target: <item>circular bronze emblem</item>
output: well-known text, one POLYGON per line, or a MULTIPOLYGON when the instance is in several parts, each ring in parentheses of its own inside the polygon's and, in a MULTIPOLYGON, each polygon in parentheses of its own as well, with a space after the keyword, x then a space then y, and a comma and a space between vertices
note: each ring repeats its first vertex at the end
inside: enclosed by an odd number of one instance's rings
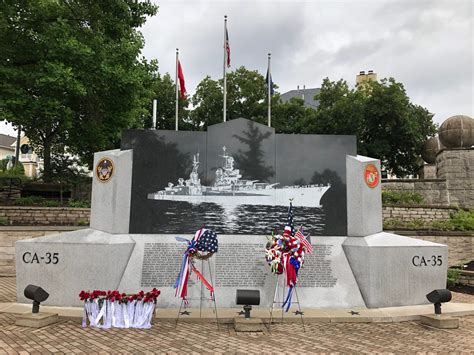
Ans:
POLYGON ((379 184, 380 178, 379 172, 374 164, 367 164, 364 171, 364 176, 366 184, 371 188, 374 188, 379 184))
POLYGON ((109 158, 104 158, 100 159, 96 166, 96 175, 99 181, 102 182, 107 182, 112 178, 114 171, 114 165, 113 161, 109 158))

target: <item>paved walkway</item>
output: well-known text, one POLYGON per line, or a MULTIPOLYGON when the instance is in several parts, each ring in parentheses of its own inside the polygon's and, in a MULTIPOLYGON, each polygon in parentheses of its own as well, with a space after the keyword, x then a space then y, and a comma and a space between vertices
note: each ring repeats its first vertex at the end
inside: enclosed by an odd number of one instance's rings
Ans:
MULTIPOLYGON (((0 313, 0 353, 47 353, 52 352, 73 353, 207 353, 319 353, 323 352, 364 353, 474 353, 474 316, 461 317, 460 328, 452 330, 441 330, 423 326, 417 322, 381 323, 308 323, 303 334, 301 324, 277 324, 272 326, 272 333, 235 333, 231 325, 225 323, 218 332, 215 322, 180 322, 176 330, 173 322, 159 320, 150 330, 125 329, 112 329, 106 330, 83 328, 78 321, 64 320, 51 326, 38 329, 23 328, 14 325, 14 314, 0 313)), ((0 302, 15 302, 15 278, 0 278, 0 302)), ((474 303, 474 296, 454 294, 454 301, 474 303)))

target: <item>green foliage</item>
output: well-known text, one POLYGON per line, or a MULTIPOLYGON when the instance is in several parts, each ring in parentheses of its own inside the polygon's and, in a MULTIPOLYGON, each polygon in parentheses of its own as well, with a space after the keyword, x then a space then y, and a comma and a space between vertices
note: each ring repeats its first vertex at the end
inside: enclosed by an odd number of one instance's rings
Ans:
POLYGON ((388 230, 395 229, 395 230, 399 229, 410 230, 425 229, 429 227, 429 223, 427 223, 422 219, 405 220, 395 219, 386 219, 383 223, 383 229, 388 230))
MULTIPOLYGON (((227 74, 227 120, 230 120, 242 117, 261 123, 267 123, 267 94, 264 76, 256 71, 249 70, 242 66, 241 67, 227 74)), ((223 116, 223 80, 213 80, 207 75, 198 85, 195 93, 192 98, 192 103, 195 108, 190 114, 190 121, 194 129, 201 129, 205 130, 209 125, 222 122, 223 116)), ((278 107, 278 93, 272 96, 272 102, 278 107)))
POLYGON ((436 229, 448 231, 470 231, 474 230, 474 208, 468 211, 460 210, 455 213, 451 215, 450 219, 445 221, 439 221, 433 222, 432 227, 436 229))
POLYGON ((383 166, 390 172, 400 177, 416 173, 419 164, 418 160, 424 143, 427 137, 434 135, 436 128, 432 121, 432 114, 422 107, 411 103, 402 84, 397 82, 392 78, 368 82, 351 90, 345 81, 332 82, 326 78, 323 82, 320 93, 316 97, 320 102, 315 118, 306 126, 305 133, 334 134, 356 134, 358 143, 358 153, 380 159, 383 166))
POLYGON ((68 204, 69 207, 76 208, 90 208, 90 201, 84 200, 70 200, 68 204))
POLYGON ((403 205, 422 204, 424 200, 422 195, 418 193, 412 192, 400 192, 388 190, 382 190, 382 204, 396 204, 403 205))
MULTIPOLYGON (((153 93, 153 99, 157 99, 157 116, 156 129, 175 130, 175 84, 168 73, 162 76, 158 73, 158 69, 155 62, 154 62, 149 65, 154 67, 150 71, 152 74, 151 79, 147 86, 151 88, 153 93)), ((188 112, 187 107, 189 103, 188 99, 183 100, 180 96, 179 98, 178 103, 179 127, 180 130, 187 130, 191 129, 188 119, 189 112, 188 112)), ((144 118, 144 122, 143 126, 146 128, 152 128, 152 110, 153 106, 152 101, 149 102, 147 115, 144 118)))
POLYGON ((460 275, 461 273, 459 269, 455 269, 449 268, 447 272, 447 288, 451 288, 455 286, 459 281, 460 275))
POLYGON ((450 220, 429 222, 422 219, 407 220, 393 219, 385 219, 382 227, 387 230, 396 229, 408 229, 412 230, 421 229, 426 229, 448 231, 474 231, 474 210, 464 211, 462 209, 451 215, 450 220))
POLYGON ((23 197, 16 199, 13 201, 13 205, 20 206, 42 206, 44 202, 45 204, 46 199, 44 197, 38 196, 30 196, 26 197, 23 197))
POLYGON ((76 224, 79 226, 89 226, 90 222, 89 220, 85 219, 81 219, 77 220, 76 224))
POLYGON ((54 200, 45 200, 41 205, 41 206, 46 207, 60 207, 61 205, 60 201, 54 200))
POLYGON ((145 23, 146 17, 156 14, 157 7, 149 1, 121 0, 110 0, 92 1, 88 0, 60 1, 43 0, 29 1, 4 0, 0 4, 0 102, 1 120, 11 121, 15 126, 21 126, 34 148, 44 159, 44 181, 51 181, 51 160, 52 148, 57 144, 65 144, 84 161, 91 165, 93 152, 117 147, 121 132, 124 128, 141 126, 153 93, 148 85, 157 67, 139 58, 145 41, 138 29, 145 23))
POLYGON ((9 225, 9 222, 7 218, 5 217, 0 217, 0 226, 5 226, 9 225))
POLYGON ((454 226, 456 230, 465 231, 470 230, 474 230, 474 209, 468 210, 470 211, 460 210, 458 211, 452 215, 450 220, 451 222, 454 226))

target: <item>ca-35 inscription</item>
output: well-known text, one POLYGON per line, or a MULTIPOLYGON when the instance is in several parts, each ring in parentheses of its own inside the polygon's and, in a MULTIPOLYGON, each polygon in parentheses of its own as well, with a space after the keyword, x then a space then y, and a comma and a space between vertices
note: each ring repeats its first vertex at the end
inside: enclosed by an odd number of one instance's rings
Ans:
POLYGON ((43 255, 35 252, 26 251, 22 256, 22 259, 24 263, 29 264, 58 264, 59 260, 59 253, 55 252, 51 253, 52 252, 47 252, 43 255))

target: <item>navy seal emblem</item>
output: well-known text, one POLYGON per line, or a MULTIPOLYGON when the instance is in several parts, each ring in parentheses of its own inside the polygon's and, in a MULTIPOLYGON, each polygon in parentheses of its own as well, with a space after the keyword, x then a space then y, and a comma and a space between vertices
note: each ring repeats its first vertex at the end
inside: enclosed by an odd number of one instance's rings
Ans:
POLYGON ((109 158, 103 158, 101 159, 100 159, 96 166, 96 176, 100 182, 107 182, 111 179, 114 172, 114 165, 113 161, 109 158))

